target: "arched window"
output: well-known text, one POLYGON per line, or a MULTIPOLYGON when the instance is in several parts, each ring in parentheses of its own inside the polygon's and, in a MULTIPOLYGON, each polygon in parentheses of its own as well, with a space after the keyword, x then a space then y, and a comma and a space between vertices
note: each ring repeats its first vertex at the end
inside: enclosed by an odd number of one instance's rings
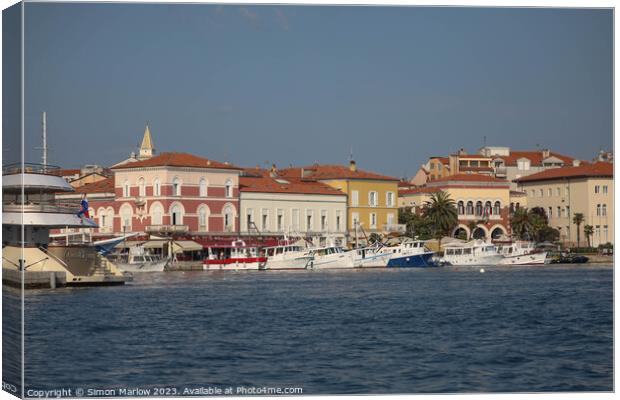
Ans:
POLYGON ((476 204, 475 215, 480 216, 482 215, 483 211, 483 206, 481 201, 478 201, 476 204))
POLYGON ((602 216, 606 216, 607 214, 607 208, 606 204, 603 204, 602 207, 602 216))
POLYGON ((133 212, 132 208, 129 204, 125 204, 121 207, 120 211, 121 223, 121 230, 124 232, 131 232, 132 228, 132 216, 133 212))
POLYGON ((182 207, 178 204, 174 204, 171 208, 170 210, 171 222, 172 225, 182 225, 183 223, 183 211, 182 207))
MULTIPOLYGON (((99 232, 106 232, 107 228, 107 213, 105 209, 100 207, 97 211, 98 218, 99 222, 98 221, 99 227, 99 232)), ((93 217, 95 216, 90 216, 93 217)))
POLYGON ((601 204, 597 204, 596 213, 597 216, 600 216, 601 214, 601 204))
POLYGON ((177 177, 176 176, 173 180, 172 187, 172 191, 174 196, 180 196, 181 194, 181 182, 179 178, 177 177))
POLYGON ((228 232, 233 231, 234 227, 234 211, 231 205, 226 205, 223 212, 224 216, 224 230, 228 232))
POLYGON ((500 215, 501 211, 501 203, 498 201, 497 200, 494 204, 493 209, 493 214, 496 215, 500 215))
POLYGON ((144 178, 140 177, 138 181, 139 195, 141 197, 147 196, 146 195, 146 191, 145 182, 144 178))
POLYGON ((153 181, 153 196, 161 196, 161 186, 159 178, 155 178, 153 181))
POLYGON ((123 197, 129 197, 130 195, 130 185, 128 180, 125 180, 123 184, 123 197))
POLYGON ((458 213, 459 215, 463 215, 465 212, 464 206, 464 202, 463 201, 459 201, 458 204, 458 213))
POLYGON ((490 201, 488 201, 485 203, 484 210, 484 215, 492 215, 492 206, 490 201))
POLYGON ((469 215, 473 215, 474 213, 474 208, 472 200, 467 203, 466 214, 469 215))
POLYGON ((107 232, 113 232, 114 230, 114 219, 115 215, 114 210, 112 207, 108 207, 107 210, 106 215, 107 213, 106 228, 107 232))
POLYGON ((233 196, 233 183, 231 179, 227 179, 225 185, 225 196, 230 198, 231 197, 233 196))
POLYGON ((151 225, 162 225, 163 223, 163 208, 160 203, 156 203, 151 206, 151 225))
POLYGON ((198 211, 198 226, 199 224, 198 230, 204 232, 208 231, 208 219, 209 211, 207 206, 203 204, 203 205, 199 206, 198 211))
POLYGON ((202 197, 207 197, 207 182, 205 178, 201 178, 199 184, 199 196, 202 197))

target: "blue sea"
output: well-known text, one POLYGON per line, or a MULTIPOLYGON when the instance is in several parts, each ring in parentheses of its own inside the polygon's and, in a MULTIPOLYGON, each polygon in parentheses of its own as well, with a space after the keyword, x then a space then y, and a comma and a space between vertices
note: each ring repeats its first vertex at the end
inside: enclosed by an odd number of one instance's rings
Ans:
MULTIPOLYGON (((383 269, 277 272, 169 272, 136 275, 134 282, 123 286, 27 291, 25 301, 25 391, 57 389, 114 389, 106 394, 120 395, 119 388, 170 388, 167 394, 182 394, 185 389, 256 387, 261 388, 301 388, 303 394, 529 392, 572 391, 613 391, 613 269, 609 266, 553 266, 537 267, 488 267, 483 274, 476 268, 383 269)), ((18 320, 20 301, 17 290, 3 289, 5 381, 19 385, 19 364, 11 351, 19 352, 19 331, 12 328, 18 320)))

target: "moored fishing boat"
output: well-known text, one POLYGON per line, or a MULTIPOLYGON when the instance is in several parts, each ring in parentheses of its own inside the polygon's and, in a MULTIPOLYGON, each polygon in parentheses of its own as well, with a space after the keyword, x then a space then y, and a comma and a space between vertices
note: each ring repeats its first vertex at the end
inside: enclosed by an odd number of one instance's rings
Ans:
POLYGON ((547 252, 543 251, 537 251, 534 242, 518 241, 507 244, 501 244, 497 246, 498 253, 502 255, 503 259, 499 261, 499 265, 536 265, 545 264, 547 261, 547 252))
POLYGON ((450 265, 459 266, 483 266, 496 265, 503 259, 502 255, 498 253, 496 248, 493 244, 480 240, 474 240, 466 243, 452 243, 444 246, 444 255, 441 261, 450 265))
POLYGON ((355 268, 368 267, 386 267, 392 255, 393 254, 383 251, 384 246, 377 244, 368 247, 356 248, 349 251, 353 253, 353 264, 355 268))
POLYGON ((267 259, 265 269, 272 270, 285 270, 304 269, 308 268, 314 257, 308 254, 308 251, 305 247, 297 245, 284 245, 273 246, 264 248, 267 259))
POLYGON ((203 270, 255 270, 264 269, 267 262, 267 258, 264 254, 264 249, 256 246, 247 246, 243 240, 239 239, 232 242, 232 247, 216 252, 209 248, 207 257, 203 261, 203 270))
POLYGON ((355 267, 354 260, 355 256, 354 252, 346 251, 341 247, 337 246, 326 246, 324 247, 319 247, 310 249, 307 254, 314 258, 310 261, 309 268, 312 269, 338 269, 353 268, 355 267))
POLYGON ((115 263, 119 269, 125 272, 162 272, 168 264, 170 260, 151 253, 142 246, 140 244, 129 248, 128 253, 112 254, 108 255, 108 259, 115 263))
POLYGON ((425 245, 424 241, 418 240, 406 239, 396 246, 385 247, 380 250, 391 255, 387 263, 387 267, 434 267, 439 265, 433 261, 434 252, 428 249, 425 245))

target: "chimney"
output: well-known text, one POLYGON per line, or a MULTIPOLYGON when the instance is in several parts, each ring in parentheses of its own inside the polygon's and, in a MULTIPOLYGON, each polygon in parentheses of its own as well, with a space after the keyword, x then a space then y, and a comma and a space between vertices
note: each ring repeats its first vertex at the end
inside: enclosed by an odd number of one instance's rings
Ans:
POLYGON ((358 171, 357 170, 356 162, 354 160, 350 160, 349 167, 350 171, 354 172, 358 171))
POLYGON ((581 162, 580 160, 576 159, 574 159, 572 165, 575 167, 580 166, 581 162))
POLYGON ((458 152, 458 155, 466 155, 466 153, 464 149, 465 148, 460 148, 458 152))
POLYGON ((271 178, 275 178, 277 175, 277 171, 276 166, 277 165, 273 164, 272 165, 269 175, 271 178))
POLYGON ((550 156, 550 152, 549 149, 543 149, 542 151, 542 155, 543 159, 548 158, 550 156))

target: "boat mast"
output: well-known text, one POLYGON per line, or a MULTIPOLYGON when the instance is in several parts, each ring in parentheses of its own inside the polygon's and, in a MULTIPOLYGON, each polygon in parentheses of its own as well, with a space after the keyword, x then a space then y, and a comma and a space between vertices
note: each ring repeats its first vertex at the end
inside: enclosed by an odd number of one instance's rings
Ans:
POLYGON ((43 111, 42 116, 42 163, 45 169, 47 166, 47 150, 48 152, 47 143, 47 128, 46 113, 47 112, 43 111))

